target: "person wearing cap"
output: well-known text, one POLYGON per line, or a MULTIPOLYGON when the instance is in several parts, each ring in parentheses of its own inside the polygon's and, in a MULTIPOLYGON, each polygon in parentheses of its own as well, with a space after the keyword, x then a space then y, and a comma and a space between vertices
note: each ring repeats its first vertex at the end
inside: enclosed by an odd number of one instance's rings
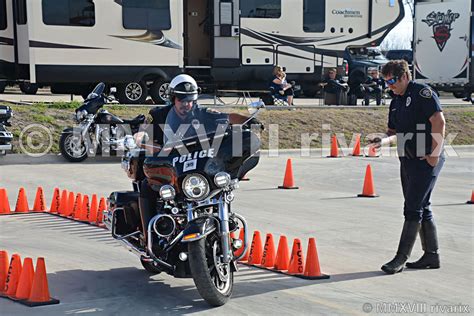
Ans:
MULTIPOLYGON (((248 121, 249 117, 234 113, 228 114, 219 112, 214 110, 199 106, 197 102, 200 90, 195 80, 191 76, 184 74, 180 74, 173 79, 170 83, 168 91, 170 104, 164 107, 156 107, 149 112, 152 118, 153 138, 153 146, 152 151, 156 153, 160 150, 169 139, 170 135, 176 136, 180 129, 180 124, 189 124, 184 135, 179 135, 183 138, 190 136, 186 133, 191 133, 196 130, 189 125, 193 125, 193 120, 211 116, 214 120, 223 119, 227 120, 229 124, 242 124, 248 121)), ((139 207, 143 230, 143 233, 146 239, 146 230, 149 222, 156 213, 156 206, 158 195, 150 186, 146 179, 141 182, 140 187, 139 207)), ((147 149, 147 145, 143 143, 145 134, 141 132, 136 134, 135 141, 147 149)), ((259 124, 263 129, 263 126, 255 117, 247 123, 252 124, 259 124)))
POLYGON ((385 272, 391 274, 403 271, 404 267, 418 269, 436 269, 440 267, 440 260, 438 252, 438 242, 437 231, 430 205, 431 196, 439 174, 445 162, 443 147, 445 128, 445 120, 438 97, 429 86, 412 82, 408 63, 403 60, 394 60, 386 64, 382 69, 382 74, 390 90, 395 94, 389 108, 387 138, 375 138, 370 141, 376 149, 382 145, 387 145, 392 141, 396 141, 398 154, 400 162, 400 171, 402 190, 404 198, 404 223, 397 251, 395 257, 380 268, 385 272), (418 234, 419 234, 424 252, 423 256, 416 262, 406 263, 410 255, 418 234))

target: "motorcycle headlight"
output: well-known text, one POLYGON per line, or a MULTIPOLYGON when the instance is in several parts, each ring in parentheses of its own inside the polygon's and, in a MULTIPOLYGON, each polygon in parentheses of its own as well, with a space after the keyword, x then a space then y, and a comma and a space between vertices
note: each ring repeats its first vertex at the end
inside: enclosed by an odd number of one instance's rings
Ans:
POLYGON ((164 185, 160 188, 159 193, 161 198, 165 201, 169 201, 174 199, 176 195, 176 192, 173 186, 169 185, 164 185))
POLYGON ((217 187, 222 188, 229 186, 231 181, 231 178, 229 174, 225 172, 220 172, 216 174, 214 178, 214 181, 217 187))
POLYGON ((201 175, 197 174, 191 174, 186 176, 184 180, 182 185, 184 193, 188 199, 193 200, 201 200, 205 198, 209 194, 210 188, 209 184, 205 177, 201 175))
POLYGON ((89 113, 85 110, 80 111, 76 112, 76 118, 78 121, 82 121, 86 116, 89 113))

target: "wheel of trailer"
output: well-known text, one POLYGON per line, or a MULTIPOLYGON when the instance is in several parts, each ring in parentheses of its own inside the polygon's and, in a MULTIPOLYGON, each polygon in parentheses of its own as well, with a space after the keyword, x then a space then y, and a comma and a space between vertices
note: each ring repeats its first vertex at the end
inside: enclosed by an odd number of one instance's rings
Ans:
POLYGON ((0 93, 4 93, 6 86, 6 82, 2 81, 0 81, 0 93))
POLYGON ((168 94, 169 82, 163 79, 158 79, 151 85, 149 93, 155 104, 165 104, 168 100, 168 94))
POLYGON ((27 82, 21 82, 19 86, 21 91, 25 94, 30 95, 34 95, 36 94, 38 90, 38 86, 36 84, 27 82))
POLYGON ((139 82, 131 82, 123 84, 118 85, 117 90, 117 96, 121 104, 143 104, 147 97, 148 93, 146 84, 143 80, 139 82))
POLYGON ((84 143, 80 138, 80 136, 76 135, 72 132, 63 132, 61 135, 59 145, 62 156, 66 159, 71 162, 81 162, 87 158, 87 149, 84 143))
POLYGON ((464 98, 464 93, 462 92, 453 92, 453 96, 456 98, 464 98))
POLYGON ((192 242, 188 244, 189 264, 193 279, 199 293, 206 302, 212 306, 222 306, 227 302, 232 294, 234 278, 232 268, 230 263, 224 263, 222 260, 220 245, 220 238, 212 234, 200 240, 192 242))
POLYGON ((144 269, 148 272, 155 275, 159 274, 163 271, 156 265, 156 263, 152 261, 150 262, 146 261, 142 258, 140 258, 141 263, 144 269))

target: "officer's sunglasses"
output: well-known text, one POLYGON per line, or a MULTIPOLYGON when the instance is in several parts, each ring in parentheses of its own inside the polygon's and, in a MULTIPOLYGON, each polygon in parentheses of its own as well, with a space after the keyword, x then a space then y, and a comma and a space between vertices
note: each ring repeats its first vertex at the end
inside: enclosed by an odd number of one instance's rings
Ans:
POLYGON ((391 79, 386 80, 386 83, 389 85, 394 85, 399 79, 399 77, 398 76, 394 76, 396 77, 392 77, 391 79))

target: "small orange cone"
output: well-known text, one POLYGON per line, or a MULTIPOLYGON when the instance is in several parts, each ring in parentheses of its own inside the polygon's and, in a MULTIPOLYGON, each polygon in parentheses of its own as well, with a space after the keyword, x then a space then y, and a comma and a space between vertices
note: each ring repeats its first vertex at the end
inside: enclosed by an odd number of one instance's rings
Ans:
POLYGON ((336 135, 333 135, 331 139, 331 147, 330 156, 326 156, 329 158, 340 158, 339 153, 339 151, 337 137, 336 135))
POLYGON ((9 262, 8 255, 7 251, 3 250, 1 251, 0 252, 0 296, 3 294, 5 287, 9 269, 9 262))
POLYGON ((35 272, 32 284, 31 291, 29 298, 26 300, 19 301, 23 304, 30 306, 37 306, 54 304, 58 304, 60 301, 50 297, 49 289, 44 258, 39 257, 37 261, 35 272))
POLYGON ((7 193, 6 189, 2 188, 0 190, 0 215, 12 214, 11 213, 11 211, 7 193))
POLYGON ((308 279, 328 279, 329 277, 328 275, 324 275, 321 273, 318 255, 317 251, 315 238, 310 238, 309 240, 307 253, 307 257, 304 272, 304 277, 308 279))
MULTIPOLYGON (((465 203, 470 204, 474 204, 474 191, 473 189, 471 196, 471 200, 470 200, 465 203)), ((0 212, 1 214, 1 210, 0 212)))
POLYGON ((264 267, 269 268, 273 268, 275 264, 275 251, 274 240, 273 235, 270 233, 266 235, 266 239, 264 247, 263 256, 261 261, 261 265, 264 267))
POLYGON ((96 222, 98 226, 102 227, 104 226, 103 221, 103 212, 107 209, 106 200, 103 196, 100 200, 98 208, 97 218, 96 222))
POLYGON ((283 271, 288 270, 289 264, 289 253, 287 237, 283 235, 281 236, 280 236, 275 262, 274 268, 279 271, 283 271))
POLYGON ((52 199, 51 204, 49 211, 51 213, 57 213, 59 212, 60 204, 60 192, 59 188, 54 188, 54 191, 52 199))
POLYGON ((303 274, 304 272, 304 266, 303 268, 304 261, 303 252, 300 239, 296 238, 294 241, 292 249, 292 254, 290 260, 288 271, 288 274, 303 274))
POLYGON ((366 170, 366 171, 362 194, 359 194, 358 197, 368 197, 373 198, 378 196, 375 192, 373 181, 372 173, 372 169, 370 164, 368 164, 366 170))
POLYGON ((83 199, 80 213, 79 214, 75 219, 81 221, 88 221, 88 218, 90 211, 89 196, 84 194, 83 199))
MULTIPOLYGON (((245 236, 245 232, 244 228, 241 228, 239 234, 239 238, 243 243, 245 236)), ((239 261, 240 262, 244 262, 248 261, 249 253, 249 251, 248 248, 245 254, 239 261)), ((235 251, 235 257, 239 257, 243 252, 244 251, 244 247, 241 248, 235 251)))
POLYGON ((91 223, 96 222, 97 218, 98 210, 98 199, 97 194, 93 194, 92 197, 90 208, 90 212, 89 214, 88 221, 91 223))
POLYGON ((73 213, 74 209, 75 200, 75 196, 74 192, 68 192, 67 203, 66 209, 63 215, 67 217, 71 217, 73 213))
POLYGON ((22 269, 21 260, 20 255, 16 254, 13 254, 11 259, 5 286, 3 295, 9 296, 14 296, 16 293, 17 288, 22 269))
POLYGON ((34 212, 44 212, 46 209, 45 199, 44 196, 43 189, 41 186, 37 188, 33 209, 34 212))
POLYGON ((262 247, 261 236, 259 231, 255 231, 253 235, 248 261, 248 264, 253 265, 260 265, 262 260, 262 247))
POLYGON ((367 154, 364 156, 367 157, 377 158, 381 156, 380 154, 380 150, 376 149, 374 146, 370 146, 370 144, 367 149, 367 154))
POLYGON ((26 195, 25 190, 22 186, 19 191, 18 198, 16 203, 15 212, 18 213, 25 213, 29 212, 29 208, 27 199, 26 195))
POLYGON ((352 156, 362 156, 360 150, 361 152, 361 146, 360 141, 361 135, 359 134, 356 135, 356 140, 355 144, 353 148, 352 156))
POLYGON ((22 271, 19 280, 17 289, 15 295, 10 297, 15 300, 23 300, 29 298, 32 286, 34 275, 33 260, 30 258, 25 258, 23 264, 22 271))
POLYGON ((298 187, 294 186, 294 180, 292 166, 292 161, 293 160, 289 159, 287 161, 286 167, 284 180, 283 185, 278 187, 280 189, 298 189, 298 187))
POLYGON ((59 215, 64 216, 65 212, 66 213, 68 205, 68 192, 67 190, 63 190, 61 194, 60 206, 58 212, 59 215))
POLYGON ((82 207, 82 194, 77 192, 74 204, 73 211, 71 215, 71 217, 75 219, 80 215, 82 207))

